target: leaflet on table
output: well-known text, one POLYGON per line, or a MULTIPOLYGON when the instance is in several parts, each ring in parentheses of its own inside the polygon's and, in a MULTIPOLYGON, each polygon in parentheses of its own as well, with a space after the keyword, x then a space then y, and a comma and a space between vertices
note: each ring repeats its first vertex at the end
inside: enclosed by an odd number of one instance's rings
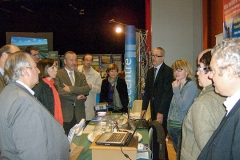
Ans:
POLYGON ((88 124, 82 133, 85 134, 87 134, 92 133, 95 127, 95 125, 90 125, 88 124))
POLYGON ((77 124, 74 125, 70 130, 68 135, 68 139, 70 143, 72 142, 74 135, 79 136, 81 135, 83 130, 85 126, 85 119, 81 119, 81 121, 77 124))
POLYGON ((138 152, 137 155, 137 159, 149 159, 149 155, 147 151, 143 152, 138 152))
POLYGON ((98 121, 102 120, 103 116, 96 116, 91 120, 94 121, 98 121))

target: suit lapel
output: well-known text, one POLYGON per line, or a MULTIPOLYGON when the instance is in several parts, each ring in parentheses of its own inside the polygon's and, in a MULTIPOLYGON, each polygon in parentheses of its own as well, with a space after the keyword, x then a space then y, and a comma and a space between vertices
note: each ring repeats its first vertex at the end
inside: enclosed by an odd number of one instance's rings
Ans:
POLYGON ((63 70, 62 75, 64 80, 64 84, 65 83, 67 84, 65 85, 72 86, 72 84, 68 74, 65 68, 63 68, 62 72, 63 70))
MULTIPOLYGON (((154 84, 156 84, 158 80, 158 78, 163 72, 165 66, 164 62, 159 69, 158 73, 157 74, 156 78, 154 82, 154 84)), ((153 73, 154 75, 154 70, 153 73)))
POLYGON ((151 81, 153 85, 154 83, 154 67, 150 68, 153 70, 150 71, 151 75, 151 81))
POLYGON ((80 75, 79 77, 80 74, 76 72, 78 71, 74 71, 75 77, 75 86, 81 86, 79 85, 80 81, 79 82, 80 79, 80 75))

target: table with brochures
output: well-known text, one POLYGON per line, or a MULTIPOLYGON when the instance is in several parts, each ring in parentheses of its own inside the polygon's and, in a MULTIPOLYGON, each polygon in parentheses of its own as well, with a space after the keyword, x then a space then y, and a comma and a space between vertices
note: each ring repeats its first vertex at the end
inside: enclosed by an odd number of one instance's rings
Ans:
MULTIPOLYGON (((92 150, 88 148, 90 147, 92 142, 89 141, 89 139, 88 135, 93 133, 94 128, 98 125, 99 125, 99 122, 101 122, 101 117, 94 117, 92 121, 86 126, 81 136, 77 136, 73 139, 73 143, 77 145, 78 146, 84 146, 84 150, 83 148, 82 152, 78 158, 78 160, 92 160, 92 150)), ((142 140, 138 143, 142 143, 148 145, 148 130, 146 129, 137 129, 137 131, 142 137, 141 136, 142 140)), ((120 129, 125 129, 124 127, 128 126, 129 127, 127 124, 120 126, 120 129)), ((112 114, 111 116, 116 116, 116 114, 112 114)), ((139 160, 141 160, 140 158, 139 160)))

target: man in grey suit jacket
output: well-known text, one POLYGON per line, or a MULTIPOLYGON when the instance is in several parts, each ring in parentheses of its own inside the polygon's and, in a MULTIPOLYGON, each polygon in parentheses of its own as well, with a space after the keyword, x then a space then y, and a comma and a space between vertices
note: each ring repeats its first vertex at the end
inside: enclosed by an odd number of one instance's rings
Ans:
POLYGON ((16 51, 20 51, 19 47, 18 47, 14 45, 9 44, 2 46, 0 49, 0 94, 1 92, 5 86, 6 84, 3 76, 4 74, 4 67, 6 59, 8 58, 8 54, 16 52, 16 51))
POLYGON ((69 158, 69 142, 62 127, 59 123, 34 96, 34 92, 31 88, 38 82, 38 77, 39 71, 33 59, 27 53, 19 51, 13 54, 9 55, 5 65, 5 78, 7 79, 8 85, 3 90, 0 95, 0 143, 1 155, 0 159, 9 159, 13 160, 23 159, 46 160, 55 159, 64 160, 69 158))
POLYGON ((83 118, 86 118, 85 113, 85 107, 84 103, 88 94, 92 87, 90 83, 88 86, 85 76, 85 75, 77 71, 75 71, 77 59, 77 57, 75 53, 71 51, 69 51, 65 53, 65 55, 64 62, 65 66, 64 68, 59 70, 55 79, 55 84, 59 93, 62 105, 61 104, 62 108, 64 123, 64 129, 66 134, 68 134, 69 130, 77 123, 83 118))

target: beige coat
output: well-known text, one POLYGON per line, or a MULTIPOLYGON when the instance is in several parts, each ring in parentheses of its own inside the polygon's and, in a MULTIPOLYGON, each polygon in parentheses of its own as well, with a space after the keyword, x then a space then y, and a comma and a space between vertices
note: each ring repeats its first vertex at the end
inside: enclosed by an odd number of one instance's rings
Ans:
POLYGON ((207 142, 213 133, 219 125, 222 119, 226 112, 224 105, 223 107, 223 102, 226 98, 220 96, 214 92, 214 88, 210 85, 203 89, 190 108, 185 118, 184 119, 182 129, 182 135, 181 156, 181 160, 196 160, 204 146, 205 146, 207 142))
MULTIPOLYGON (((100 74, 95 70, 91 67, 89 73, 85 74, 87 82, 87 83, 92 85, 92 89, 90 91, 88 97, 87 95, 87 100, 85 102, 85 108, 86 116, 86 120, 90 120, 95 116, 95 112, 93 108, 96 104, 96 94, 100 93, 101 89, 102 80, 100 74)), ((78 71, 81 72, 83 71, 83 67, 82 65, 78 67, 78 71)))

